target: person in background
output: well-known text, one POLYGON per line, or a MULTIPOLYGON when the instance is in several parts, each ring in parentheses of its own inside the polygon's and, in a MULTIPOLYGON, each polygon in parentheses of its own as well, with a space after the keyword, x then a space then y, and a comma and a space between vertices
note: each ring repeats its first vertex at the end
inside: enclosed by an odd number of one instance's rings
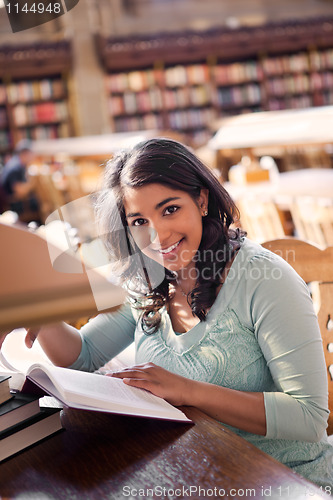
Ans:
POLYGON ((34 192, 34 182, 33 178, 29 177, 27 173, 27 168, 34 158, 31 141, 24 139, 17 143, 12 157, 5 164, 0 176, 0 183, 2 192, 6 199, 5 203, 8 209, 18 214, 21 221, 26 222, 39 220, 39 204, 36 196, 34 192))
MULTIPOLYGON (((245 233, 231 227, 239 214, 229 195, 210 170, 184 145, 168 139, 151 139, 115 156, 106 167, 104 186, 96 206, 97 219, 106 238, 106 246, 120 268, 119 276, 128 291, 128 301, 115 312, 97 315, 79 330, 63 323, 27 329, 26 346, 31 347, 36 337, 53 364, 80 370, 96 371, 135 340, 136 365, 110 374, 129 385, 147 390, 177 406, 183 405, 194 406, 224 424, 251 443, 331 493, 333 486, 333 446, 329 444, 326 431, 329 412, 326 368, 320 331, 307 285, 285 260, 246 238, 245 233), (153 266, 164 271, 160 281, 154 279, 153 266)), ((0 334, 0 346, 7 333, 0 334)))

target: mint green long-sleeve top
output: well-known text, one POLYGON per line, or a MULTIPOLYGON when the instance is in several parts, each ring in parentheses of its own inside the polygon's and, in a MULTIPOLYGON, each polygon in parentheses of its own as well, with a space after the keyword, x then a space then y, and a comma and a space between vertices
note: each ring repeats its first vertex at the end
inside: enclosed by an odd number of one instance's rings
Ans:
POLYGON ((102 314, 91 320, 81 329, 82 349, 78 358, 71 368, 89 371, 97 370, 135 340, 136 363, 152 362, 182 376, 242 391, 263 392, 267 426, 266 436, 260 436, 233 428, 231 429, 276 459, 333 494, 333 447, 328 442, 326 432, 328 413, 328 391, 326 370, 321 337, 316 316, 307 286, 294 270, 283 259, 245 238, 222 287, 204 322, 200 322, 188 332, 180 334, 174 331, 167 310, 163 307, 161 311, 162 321, 157 332, 150 336, 145 335, 140 326, 138 311, 125 304, 116 313, 102 314))

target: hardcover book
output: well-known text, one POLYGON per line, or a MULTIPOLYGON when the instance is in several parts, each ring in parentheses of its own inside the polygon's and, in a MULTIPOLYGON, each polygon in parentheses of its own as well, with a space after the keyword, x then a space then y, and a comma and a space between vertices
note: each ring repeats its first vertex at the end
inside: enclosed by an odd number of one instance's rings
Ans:
MULTIPOLYGON (((10 387, 9 382, 10 376, 2 375, 0 375, 0 406, 4 403, 12 398, 12 395, 10 391, 10 387)), ((0 413, 1 411, 1 406, 0 407, 0 413)))
POLYGON ((60 418, 60 409, 57 408, 53 409, 42 410, 36 415, 24 421, 1 432, 0 433, 0 462, 46 438, 61 430, 62 426, 60 418))

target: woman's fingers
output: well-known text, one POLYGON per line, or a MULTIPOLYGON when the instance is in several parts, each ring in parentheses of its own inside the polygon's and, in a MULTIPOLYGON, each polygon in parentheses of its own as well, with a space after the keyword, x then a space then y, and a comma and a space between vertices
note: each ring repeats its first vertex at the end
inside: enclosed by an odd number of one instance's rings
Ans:
POLYGON ((136 365, 131 367, 127 367, 121 370, 107 374, 110 376, 118 378, 145 378, 152 374, 153 373, 153 369, 156 365, 152 363, 143 363, 145 364, 136 365))
POLYGON ((33 345, 37 337, 40 330, 40 326, 39 328, 27 328, 27 333, 25 339, 25 344, 29 349, 32 348, 33 345))

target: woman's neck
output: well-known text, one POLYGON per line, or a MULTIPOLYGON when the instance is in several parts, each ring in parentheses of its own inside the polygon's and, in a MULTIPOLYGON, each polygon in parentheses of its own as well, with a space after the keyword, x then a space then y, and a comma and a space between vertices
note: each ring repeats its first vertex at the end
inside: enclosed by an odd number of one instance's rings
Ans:
POLYGON ((180 290, 183 294, 187 294, 191 292, 195 286, 197 281, 198 275, 197 276, 198 271, 196 267, 194 262, 192 262, 187 266, 177 271, 176 285, 180 290))

